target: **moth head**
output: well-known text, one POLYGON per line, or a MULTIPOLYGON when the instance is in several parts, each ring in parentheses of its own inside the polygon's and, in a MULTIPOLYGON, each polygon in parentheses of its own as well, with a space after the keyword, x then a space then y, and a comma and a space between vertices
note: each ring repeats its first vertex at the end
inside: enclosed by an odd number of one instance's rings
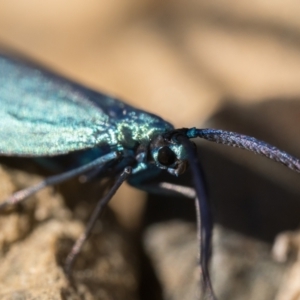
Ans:
POLYGON ((171 140, 165 139, 161 134, 152 140, 150 144, 150 149, 151 159, 155 164, 158 168, 167 170, 171 174, 177 176, 184 173, 186 171, 188 164, 187 158, 187 154, 183 146, 171 140))

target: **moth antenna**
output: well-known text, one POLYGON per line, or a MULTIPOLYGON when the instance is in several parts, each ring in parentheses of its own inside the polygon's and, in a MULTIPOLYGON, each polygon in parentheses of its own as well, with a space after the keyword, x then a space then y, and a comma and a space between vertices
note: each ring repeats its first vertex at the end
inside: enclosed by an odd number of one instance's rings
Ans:
POLYGON ((14 204, 18 203, 26 199, 30 196, 36 193, 47 186, 48 186, 60 183, 79 175, 84 173, 95 168, 103 167, 106 163, 112 160, 117 159, 121 154, 117 152, 112 152, 93 160, 93 161, 78 168, 62 173, 58 175, 51 176, 40 182, 34 185, 16 192, 0 204, 0 210, 5 208, 7 205, 14 204))
POLYGON ((200 269, 202 276, 205 299, 216 300, 212 287, 209 271, 209 262, 211 254, 211 250, 212 230, 213 225, 211 212, 209 204, 207 200, 207 194, 206 189, 204 183, 204 177, 202 169, 196 152, 193 144, 189 140, 186 136, 179 134, 175 137, 183 146, 186 150, 189 163, 192 172, 194 185, 196 193, 195 204, 196 202, 197 221, 197 225, 199 245, 200 252, 199 255, 199 263, 200 269))
POLYGON ((227 131, 222 130, 210 129, 203 129, 191 128, 186 131, 186 136, 189 138, 194 138, 198 137, 214 142, 251 151, 255 153, 266 157, 270 159, 278 162, 297 172, 300 172, 300 160, 274 146, 249 136, 227 131))
POLYGON ((70 276, 74 262, 76 258, 80 252, 84 243, 88 238, 94 226, 96 221, 103 211, 103 210, 122 184, 129 176, 132 172, 132 166, 127 166, 119 176, 112 187, 106 195, 98 201, 97 205, 92 214, 89 220, 85 230, 82 234, 76 241, 71 251, 67 257, 65 267, 65 271, 68 277, 70 276))

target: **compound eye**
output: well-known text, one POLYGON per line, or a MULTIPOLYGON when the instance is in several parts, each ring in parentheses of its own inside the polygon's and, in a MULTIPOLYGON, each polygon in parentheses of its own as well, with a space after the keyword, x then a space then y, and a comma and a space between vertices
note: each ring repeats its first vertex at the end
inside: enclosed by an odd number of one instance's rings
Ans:
POLYGON ((160 164, 167 166, 172 165, 176 160, 176 156, 174 152, 167 146, 164 146, 158 150, 158 156, 157 158, 160 164))

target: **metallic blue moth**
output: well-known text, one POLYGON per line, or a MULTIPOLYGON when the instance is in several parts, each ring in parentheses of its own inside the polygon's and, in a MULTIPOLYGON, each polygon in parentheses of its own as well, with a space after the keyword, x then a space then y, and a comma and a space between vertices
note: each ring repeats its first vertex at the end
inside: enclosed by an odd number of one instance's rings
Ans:
POLYGON ((54 157, 66 154, 71 155, 74 162, 73 168, 63 173, 48 178, 38 184, 15 193, 0 205, 0 210, 9 205, 22 201, 45 186, 59 183, 82 174, 91 174, 104 177, 108 172, 116 177, 115 183, 109 192, 99 202, 91 217, 85 232, 77 241, 67 259, 66 269, 68 274, 75 258, 91 231, 95 221, 105 206, 122 183, 128 179, 129 183, 139 188, 178 193, 195 198, 198 215, 198 228, 200 239, 200 258, 199 265, 203 280, 203 287, 208 299, 216 299, 211 283, 208 267, 211 246, 212 222, 202 178, 202 171, 197 158, 196 149, 190 139, 198 137, 211 141, 248 150, 279 162, 296 171, 300 172, 300 161, 275 147, 251 137, 221 130, 189 128, 175 129, 172 125, 157 116, 135 108, 119 100, 80 85, 34 65, 4 56, 0 56, 0 156, 43 157, 54 157), (189 166, 193 175, 194 190, 180 186, 170 184, 150 185, 150 179, 156 177, 163 169, 176 177, 185 172, 189 166))

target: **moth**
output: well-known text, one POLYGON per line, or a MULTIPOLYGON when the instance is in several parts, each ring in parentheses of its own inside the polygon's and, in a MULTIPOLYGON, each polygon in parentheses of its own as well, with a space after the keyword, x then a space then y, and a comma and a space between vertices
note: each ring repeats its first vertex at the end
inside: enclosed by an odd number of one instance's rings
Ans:
POLYGON ((39 158, 44 158, 70 154, 74 160, 74 168, 48 178, 35 185, 15 193, 0 204, 0 209, 25 200, 29 196, 47 186, 56 184, 80 175, 90 173, 100 177, 109 176, 116 178, 113 186, 98 203, 88 223, 85 231, 75 244, 67 259, 65 272, 70 273, 72 265, 82 246, 90 234, 96 220, 114 194, 125 180, 137 188, 148 190, 147 186, 152 178, 157 177, 162 171, 166 171, 172 175, 180 177, 189 167, 192 173, 194 188, 193 190, 172 184, 160 183, 150 189, 158 191, 166 191, 170 193, 178 193, 194 198, 197 207, 198 229, 200 240, 199 248, 200 254, 199 267, 202 278, 204 292, 208 299, 216 299, 211 283, 208 266, 210 255, 212 228, 212 220, 202 176, 201 166, 198 161, 196 147, 189 139, 202 138, 210 141, 251 151, 281 163, 295 171, 300 172, 300 160, 266 143, 245 135, 216 129, 183 128, 177 129, 160 117, 133 107, 119 100, 64 78, 35 65, 0 55, 0 155, 39 158))

